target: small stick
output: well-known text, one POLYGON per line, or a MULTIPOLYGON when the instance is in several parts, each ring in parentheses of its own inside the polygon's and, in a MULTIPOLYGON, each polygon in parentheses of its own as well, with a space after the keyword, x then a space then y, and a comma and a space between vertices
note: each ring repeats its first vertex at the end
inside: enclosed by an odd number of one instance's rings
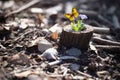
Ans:
POLYGON ((6 47, 4 47, 0 42, 0 48, 5 49, 6 51, 6 47))
POLYGON ((42 0, 32 0, 32 1, 23 6, 18 9, 11 12, 6 15, 5 17, 8 17, 18 13, 34 5, 41 1, 42 0))
POLYGON ((84 73, 80 71, 76 71, 77 73, 86 77, 87 77, 91 78, 92 76, 88 74, 84 73))
POLYGON ((109 45, 113 45, 120 46, 120 43, 115 41, 108 40, 97 37, 93 37, 92 39, 94 43, 95 42, 101 44, 103 44, 106 45, 104 44, 109 45))
POLYGON ((72 76, 72 79, 75 80, 95 80, 91 78, 86 78, 82 76, 72 76))
POLYGON ((24 34, 18 37, 13 40, 15 42, 21 38, 22 38, 26 35, 35 31, 37 30, 31 30, 24 33, 24 34))
POLYGON ((69 69, 66 68, 66 69, 63 74, 64 77, 67 73, 69 69))
POLYGON ((62 60, 58 60, 53 62, 48 63, 49 66, 52 66, 58 64, 62 62, 62 60))
POLYGON ((95 47, 100 48, 110 48, 108 49, 116 48, 120 49, 120 46, 108 45, 94 45, 95 47))
POLYGON ((60 77, 61 78, 65 76, 59 74, 55 74, 53 75, 49 75, 47 76, 53 78, 60 77))
POLYGON ((59 58, 62 60, 78 60, 80 59, 72 56, 63 56, 59 58))
MULTIPOLYGON (((81 76, 72 76, 72 80, 81 80, 86 79, 85 77, 81 76)), ((55 74, 53 75, 48 75, 48 77, 55 78, 60 77, 60 78, 64 77, 64 75, 61 75, 55 74)), ((89 76, 87 79, 94 80, 95 79, 90 78, 89 76)), ((68 76, 69 76, 69 74, 65 75, 68 76)), ((70 78, 70 80, 71 80, 71 79, 70 78)))
POLYGON ((93 27, 94 31, 92 32, 96 33, 105 34, 110 34, 111 33, 111 29, 106 27, 97 27, 86 24, 85 25, 85 26, 89 26, 93 27))
POLYGON ((110 28, 103 27, 105 28, 97 27, 93 27, 94 29, 93 33, 94 32, 95 33, 106 34, 110 34, 110 28))
POLYGON ((120 52, 120 46, 107 45, 93 45, 97 48, 100 48, 107 51, 112 52, 110 53, 117 52, 115 53, 120 52))

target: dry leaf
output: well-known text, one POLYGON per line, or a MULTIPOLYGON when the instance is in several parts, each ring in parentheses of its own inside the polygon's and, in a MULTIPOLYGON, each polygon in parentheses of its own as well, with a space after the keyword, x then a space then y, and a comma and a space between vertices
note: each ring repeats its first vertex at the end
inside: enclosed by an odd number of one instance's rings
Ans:
POLYGON ((52 33, 51 37, 53 40, 57 40, 58 38, 58 34, 59 33, 56 32, 52 33))
POLYGON ((41 57, 46 59, 49 60, 51 59, 56 60, 58 59, 58 53, 56 49, 54 48, 50 48, 46 50, 41 56, 41 57))
POLYGON ((19 54, 14 55, 11 57, 9 59, 12 64, 21 64, 19 65, 29 64, 30 62, 30 61, 27 55, 25 55, 25 51, 22 51, 18 53, 19 54))
POLYGON ((98 52, 95 46, 90 42, 89 47, 90 45, 90 49, 96 52, 97 54, 98 52))
POLYGON ((45 18, 41 15, 43 14, 38 14, 38 15, 40 22, 43 22, 43 18, 45 18))
POLYGON ((40 52, 44 52, 46 50, 53 47, 52 44, 43 37, 42 36, 38 44, 38 49, 40 52))

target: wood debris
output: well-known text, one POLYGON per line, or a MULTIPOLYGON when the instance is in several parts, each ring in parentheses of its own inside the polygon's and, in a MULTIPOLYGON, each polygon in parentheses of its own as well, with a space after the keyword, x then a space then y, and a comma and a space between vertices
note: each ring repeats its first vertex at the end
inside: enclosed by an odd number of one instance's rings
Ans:
POLYGON ((118 0, 75 0, 77 1, 71 0, 0 0, 0 80, 119 80, 120 74, 120 16, 120 5, 119 7, 120 1, 118 0), (59 42, 61 38, 61 33, 65 27, 68 31, 71 29, 69 21, 64 17, 64 13, 71 13, 71 8, 75 6, 80 14, 85 14, 89 17, 84 22, 86 27, 92 27, 93 33, 93 37, 91 34, 87 39, 81 37, 76 40, 71 34, 65 38, 66 45, 70 45, 69 39, 74 40, 75 46, 79 46, 75 42, 81 43, 81 48, 85 45, 82 43, 89 43, 87 46, 87 50, 85 51, 81 49, 76 48, 75 48, 72 43, 71 47, 67 47, 59 42), (79 42, 80 39, 83 42, 79 42), (90 43, 86 41, 90 40, 90 43), (88 38, 91 36, 91 39, 88 38))

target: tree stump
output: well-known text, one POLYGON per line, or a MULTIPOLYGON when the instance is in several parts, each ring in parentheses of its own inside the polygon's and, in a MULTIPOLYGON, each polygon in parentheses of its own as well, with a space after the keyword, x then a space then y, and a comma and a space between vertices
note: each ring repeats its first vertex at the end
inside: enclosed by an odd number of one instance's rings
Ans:
MULTIPOLYGON (((85 25, 85 27, 86 29, 82 31, 78 32, 72 32, 74 31, 71 32, 64 29, 63 30, 60 36, 60 44, 69 48, 74 47, 78 48, 79 49, 83 50, 83 51, 88 49, 90 40, 92 36, 93 32, 93 28, 91 26, 85 25)), ((70 27, 69 25, 68 27, 70 27)))

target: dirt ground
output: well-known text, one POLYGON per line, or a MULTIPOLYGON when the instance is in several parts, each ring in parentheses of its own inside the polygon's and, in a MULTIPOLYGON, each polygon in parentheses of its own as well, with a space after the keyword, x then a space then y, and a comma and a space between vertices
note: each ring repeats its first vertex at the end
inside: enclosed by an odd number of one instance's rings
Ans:
POLYGON ((0 0, 0 80, 119 80, 120 76, 120 16, 120 1, 118 0, 0 0), (73 47, 67 47, 60 44, 60 37, 62 30, 65 26, 69 25, 70 21, 65 18, 64 14, 71 12, 72 7, 76 7, 79 13, 87 15, 88 19, 84 20, 84 23, 88 25, 93 27, 94 31, 91 40, 90 39, 88 50, 84 51, 80 49, 73 47))

